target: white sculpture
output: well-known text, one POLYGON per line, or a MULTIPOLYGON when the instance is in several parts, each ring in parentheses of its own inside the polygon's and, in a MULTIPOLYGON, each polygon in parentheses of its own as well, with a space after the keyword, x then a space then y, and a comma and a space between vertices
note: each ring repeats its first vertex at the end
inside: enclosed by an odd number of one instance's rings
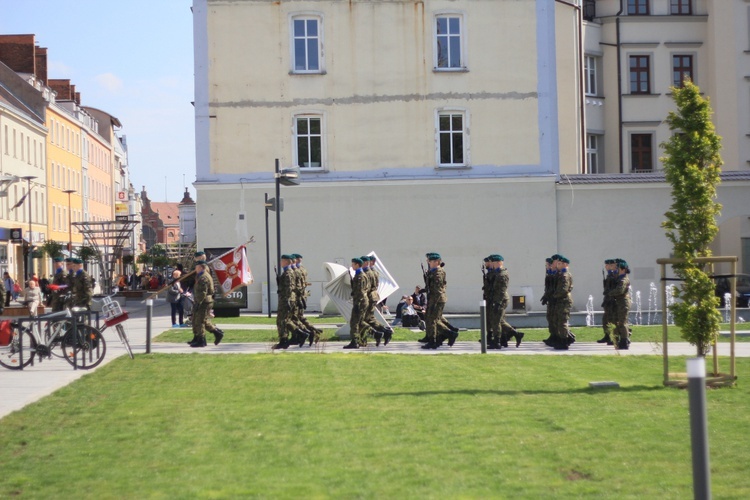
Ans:
MULTIPOLYGON (((352 269, 335 263, 325 262, 324 267, 331 280, 323 286, 325 297, 333 303, 341 314, 346 320, 346 324, 337 330, 336 335, 340 338, 350 338, 349 323, 353 307, 351 295, 351 283, 354 273, 352 269)), ((399 289, 398 285, 380 260, 374 252, 370 252, 367 256, 374 256, 376 260, 375 268, 380 272, 378 291, 381 302, 399 289)), ((378 309, 375 309, 375 318, 382 326, 388 326, 388 323, 378 309)))

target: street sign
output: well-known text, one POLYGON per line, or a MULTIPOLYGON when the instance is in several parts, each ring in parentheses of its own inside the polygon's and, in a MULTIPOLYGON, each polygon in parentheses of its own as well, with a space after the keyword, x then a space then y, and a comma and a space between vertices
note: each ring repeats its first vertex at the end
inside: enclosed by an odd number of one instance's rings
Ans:
POLYGON ((22 243, 23 239, 23 232, 22 228, 11 228, 10 231, 10 238, 12 243, 16 243, 17 244, 22 243))
MULTIPOLYGON (((277 209, 277 202, 275 197, 271 198, 269 198, 265 204, 265 207, 269 209, 268 210, 272 211, 276 211, 277 209)), ((278 205, 279 211, 283 211, 284 209, 284 202, 283 198, 280 198, 279 201, 278 205)))

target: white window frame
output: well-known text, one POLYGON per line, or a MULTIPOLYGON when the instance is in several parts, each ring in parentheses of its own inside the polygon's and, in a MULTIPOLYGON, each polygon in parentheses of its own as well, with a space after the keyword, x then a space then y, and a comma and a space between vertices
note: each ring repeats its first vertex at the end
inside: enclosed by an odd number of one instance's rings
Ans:
POLYGON ((468 168, 470 165, 470 116, 468 110, 464 108, 451 108, 446 107, 435 110, 435 120, 434 124, 435 136, 435 158, 437 167, 441 169, 462 168, 468 168), (463 162, 459 163, 441 163, 441 135, 445 134, 440 129, 440 118, 445 115, 462 115, 462 130, 463 162))
MULTIPOLYGON (((292 157, 299 167, 301 172, 319 171, 327 171, 326 136, 326 117, 324 112, 318 111, 306 111, 292 114, 292 157), (320 137, 321 157, 319 166, 303 166, 303 162, 300 161, 298 149, 298 131, 297 129, 298 119, 320 119, 320 137)), ((308 132, 307 137, 317 136, 308 132)))
MULTIPOLYGON (((324 21, 323 14, 319 12, 296 12, 289 15, 289 43, 290 65, 290 74, 325 74, 324 41, 324 21), (296 37, 294 24, 296 20, 316 20, 318 25, 318 32, 317 36, 318 44, 318 69, 308 69, 302 70, 296 68, 296 62, 295 43, 296 37)), ((307 60, 306 65, 310 62, 307 60)))
POLYGON ((437 72, 462 72, 468 70, 467 32, 466 21, 466 16, 464 12, 452 10, 437 11, 433 17, 433 69, 437 72), (439 67, 438 36, 437 28, 438 24, 438 19, 443 17, 459 19, 459 29, 460 31, 458 36, 460 41, 460 65, 457 67, 439 67))
POLYGON ((599 172, 601 153, 601 143, 602 135, 599 134, 587 133, 586 138, 586 157, 587 173, 592 174, 601 173, 599 172), (591 139, 594 139, 594 144, 592 145, 591 139), (595 158, 595 163, 591 160, 595 158))
POLYGON ((585 55, 584 58, 585 91, 585 95, 590 96, 597 96, 598 87, 597 82, 597 66, 598 64, 597 57, 592 55, 585 55))

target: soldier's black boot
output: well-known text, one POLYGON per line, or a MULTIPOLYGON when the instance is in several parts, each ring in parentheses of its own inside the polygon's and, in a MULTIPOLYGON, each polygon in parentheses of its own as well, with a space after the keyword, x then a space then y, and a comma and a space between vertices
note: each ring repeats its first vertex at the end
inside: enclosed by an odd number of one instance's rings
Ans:
POLYGON ((288 339, 280 339, 278 343, 273 346, 272 349, 276 350, 277 349, 286 349, 291 345, 291 341, 288 339))
POLYGON ((629 350, 629 345, 630 343, 628 339, 621 339, 618 343, 618 344, 617 348, 620 350, 629 350))
POLYGON ((516 347, 517 349, 520 345, 522 340, 526 333, 516 330, 514 336, 516 340, 516 347))
POLYGON ((206 347, 207 343, 205 337, 197 337, 191 344, 190 342, 190 347, 195 348, 199 348, 206 347))
POLYGON ((509 337, 507 336, 505 332, 504 332, 500 334, 500 340, 499 342, 502 347, 507 348, 508 346, 508 341, 509 337))
POLYGON ((223 330, 217 328, 213 333, 215 338, 214 343, 214 345, 219 345, 224 336, 224 334, 223 330))
POLYGON ((383 339, 384 333, 380 331, 376 331, 375 333, 374 331, 374 337, 376 341, 376 347, 379 347, 380 344, 382 339, 383 339))
POLYGON ((550 334, 548 338, 544 340, 543 341, 544 344, 550 347, 552 347, 554 343, 555 340, 552 334, 550 334))
POLYGON ((569 345, 567 340, 568 339, 564 340, 558 338, 554 340, 554 343, 552 347, 556 350, 567 350, 569 349, 569 345))
POLYGON ((187 343, 188 345, 192 345, 195 341, 196 342, 197 337, 195 334, 192 339, 188 342, 187 343))
POLYGON ((458 337, 458 332, 450 332, 448 335, 448 346, 451 347, 453 346, 455 342, 458 337))
POLYGON ((387 346, 391 339, 394 332, 395 331, 391 328, 389 326, 384 334, 384 346, 387 346))
POLYGON ((427 336, 423 337, 423 338, 418 340, 419 343, 423 343, 424 344, 429 342, 430 340, 427 336))
POLYGON ((355 339, 352 339, 349 345, 343 346, 343 349, 357 349, 360 347, 355 339))
POLYGON ((433 341, 430 341, 420 347, 423 349, 437 349, 439 346, 439 344, 433 341))
POLYGON ((609 335, 607 334, 605 334, 602 338, 596 341, 598 343, 606 343, 609 345, 613 344, 612 343, 612 341, 609 335))
POLYGON ((299 348, 303 346, 308 337, 308 333, 302 329, 298 329, 294 331, 295 335, 294 343, 298 344, 299 348))

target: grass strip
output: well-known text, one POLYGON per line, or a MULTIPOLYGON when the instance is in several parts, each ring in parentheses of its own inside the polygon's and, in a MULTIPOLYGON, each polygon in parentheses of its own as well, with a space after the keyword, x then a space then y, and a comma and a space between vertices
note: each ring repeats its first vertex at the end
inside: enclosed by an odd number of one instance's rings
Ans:
MULTIPOLYGON (((331 354, 318 356, 258 355, 251 356, 139 355, 135 361, 121 358, 3 420, 0 426, 0 497, 49 498, 299 497, 332 498, 689 498, 692 494, 688 403, 686 391, 661 387, 661 357, 647 356, 611 357, 380 356, 331 354), (613 380, 622 384, 619 390, 591 390, 589 381, 613 380)), ((749 498, 746 464, 750 462, 748 405, 750 394, 746 383, 735 388, 707 391, 713 492, 716 498, 749 498)), ((750 359, 737 359, 738 373, 750 372, 750 359)))

